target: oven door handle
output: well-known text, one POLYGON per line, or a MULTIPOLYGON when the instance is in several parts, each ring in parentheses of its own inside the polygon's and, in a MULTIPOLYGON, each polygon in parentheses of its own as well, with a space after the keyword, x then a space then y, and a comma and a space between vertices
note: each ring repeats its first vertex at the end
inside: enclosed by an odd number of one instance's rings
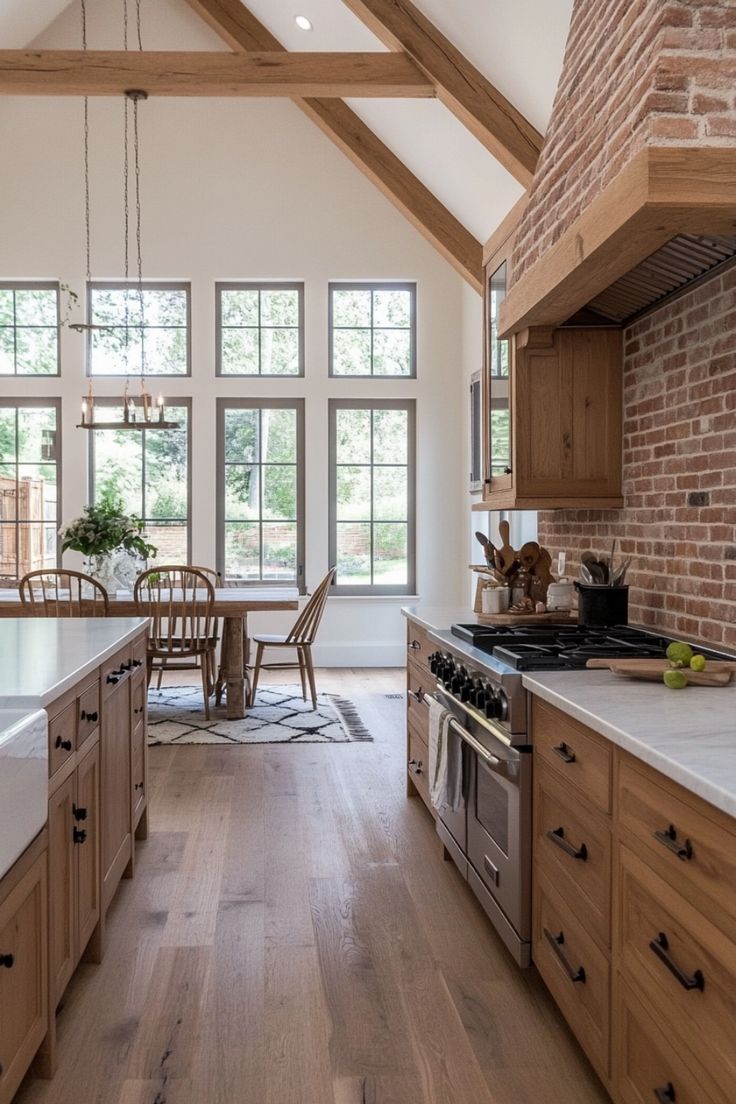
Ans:
POLYGON ((451 719, 450 726, 472 749, 493 773, 508 778, 515 776, 517 764, 512 764, 493 755, 476 739, 455 721, 451 719))

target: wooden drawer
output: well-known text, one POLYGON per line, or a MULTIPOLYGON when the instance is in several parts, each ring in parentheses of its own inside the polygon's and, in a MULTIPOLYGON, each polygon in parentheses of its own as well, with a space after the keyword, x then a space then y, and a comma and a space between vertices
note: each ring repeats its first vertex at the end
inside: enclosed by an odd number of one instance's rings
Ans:
POLYGON ((559 888, 578 918, 604 948, 610 946, 611 827, 609 821, 577 795, 559 783, 555 775, 535 755, 534 842, 534 857, 559 888))
POLYGON ((532 741, 537 758, 549 767, 551 771, 581 792, 590 802, 605 813, 611 812, 612 745, 597 734, 534 695, 532 699, 533 705, 532 741))
POLYGON ((427 631, 415 622, 407 621, 407 653, 408 659, 422 667, 429 673, 428 662, 429 655, 438 650, 438 646, 430 640, 427 631))
POLYGON ((417 732, 415 726, 410 723, 408 733, 408 763, 407 767, 411 780, 417 788, 426 805, 431 808, 428 783, 429 756, 427 744, 417 732))
POLYGON ((648 864, 736 941, 736 834, 732 829, 734 823, 700 800, 625 754, 620 752, 618 779, 618 812, 621 829, 646 847, 648 864))
POLYGON ((554 998, 598 1073, 606 1080, 610 1077, 610 965, 608 957, 595 943, 537 864, 534 871, 533 915, 533 960, 554 998))
POLYGON ((77 717, 77 707, 76 700, 72 700, 61 712, 49 719, 48 730, 49 752, 49 778, 64 766, 66 762, 74 756, 76 745, 77 717))
POLYGON ((620 922, 618 938, 619 967, 623 977, 651 1003, 659 1020, 680 1035, 705 1064, 716 1083, 724 1089, 736 1086, 736 1047, 734 1043, 734 1025, 736 1021, 736 945, 627 847, 620 847, 620 922))
POLYGON ((101 670, 101 697, 103 701, 126 679, 130 677, 132 669, 132 646, 119 651, 106 661, 101 670))
POLYGON ((77 700, 78 710, 77 739, 77 746, 81 747, 87 739, 99 727, 100 717, 100 685, 98 679, 82 692, 77 700))
POLYGON ((147 644, 147 636, 144 634, 134 640, 130 649, 131 657, 133 661, 133 666, 137 669, 146 666, 147 644))
POLYGON ((666 1026, 652 1017, 631 989, 626 984, 619 984, 615 1023, 616 1053, 614 1057, 616 1098, 619 1104, 667 1104, 672 1101, 676 1104, 732 1104, 732 1097, 721 1092, 705 1068, 687 1051, 666 1026))
POLYGON ((415 725, 421 732, 426 734, 428 725, 429 705, 426 699, 431 692, 432 687, 426 672, 421 668, 410 662, 407 667, 407 699, 408 715, 415 725))

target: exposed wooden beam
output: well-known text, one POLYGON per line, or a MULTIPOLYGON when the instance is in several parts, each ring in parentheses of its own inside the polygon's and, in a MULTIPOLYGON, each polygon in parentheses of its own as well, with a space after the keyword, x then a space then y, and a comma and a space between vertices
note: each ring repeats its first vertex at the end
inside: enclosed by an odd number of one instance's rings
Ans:
MULTIPOLYGON (((462 224, 345 103, 332 99, 295 97, 294 102, 352 161, 477 292, 482 292, 482 246, 462 224)), ((235 51, 281 51, 285 48, 239 0, 186 0, 190 7, 235 51)))
POLYGON ((544 139, 535 128, 431 22, 410 0, 344 0, 345 4, 391 49, 409 54, 436 84, 438 97, 517 180, 528 189, 544 139))
POLYGON ((499 311, 502 337, 529 327, 561 325, 669 240, 681 233, 733 235, 736 231, 736 149, 729 147, 649 147, 642 149, 541 258, 512 285, 499 311))
POLYGON ((179 96, 215 96, 424 97, 434 96, 433 84, 406 55, 377 53, 292 53, 282 51, 232 54, 224 52, 9 50, 0 52, 0 94, 39 95, 117 95, 132 87, 156 95, 179 96))

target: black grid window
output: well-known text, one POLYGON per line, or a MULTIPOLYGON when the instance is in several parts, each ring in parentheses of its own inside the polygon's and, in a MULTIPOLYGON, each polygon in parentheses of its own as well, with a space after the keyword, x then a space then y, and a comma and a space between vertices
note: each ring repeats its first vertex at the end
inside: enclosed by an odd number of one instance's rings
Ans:
MULTIPOLYGON (((175 564, 189 563, 191 481, 190 458, 190 399, 172 399, 166 403, 166 420, 180 423, 176 429, 103 429, 90 431, 90 497, 95 504, 104 500, 121 502, 124 510, 143 519, 147 539, 158 550, 148 563, 175 564)), ((105 420, 123 422, 123 406, 114 400, 97 399, 94 406, 98 414, 105 408, 105 420)))
POLYGON ((349 594, 407 594, 415 591, 415 400, 329 400, 330 497, 330 562, 337 567, 334 591, 349 594))
POLYGON ((415 283, 330 283, 329 288, 329 375, 336 377, 412 378, 416 376, 416 287, 415 283))
POLYGON ((218 546, 217 565, 224 579, 246 584, 279 584, 304 588, 304 401, 300 399, 218 399, 218 546))
POLYGON ((61 521, 60 480, 60 399, 0 399, 0 576, 12 579, 21 578, 30 571, 56 567, 58 563, 58 531, 61 521))
POLYGON ((136 282, 93 282, 88 287, 88 349, 87 372, 93 376, 134 376, 142 373, 148 376, 181 376, 190 374, 190 285, 186 283, 144 283, 141 289, 136 282))
POLYGON ((11 375, 56 375, 60 374, 59 353, 59 285, 53 282, 40 282, 13 284, 0 282, 0 377, 11 375))
POLYGON ((304 287, 302 283, 239 283, 220 283, 216 285, 216 356, 217 374, 224 376, 304 376, 304 287))

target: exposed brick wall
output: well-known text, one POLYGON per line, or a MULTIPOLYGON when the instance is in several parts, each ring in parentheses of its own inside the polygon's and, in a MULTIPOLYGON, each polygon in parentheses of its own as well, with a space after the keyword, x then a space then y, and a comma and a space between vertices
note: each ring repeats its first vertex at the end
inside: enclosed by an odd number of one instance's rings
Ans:
POLYGON ((547 133, 514 251, 511 281, 515 282, 566 230, 598 194, 645 145, 732 145, 736 130, 736 0, 575 0, 562 72, 547 133))
POLYGON ((629 327, 625 334, 623 511, 547 511, 539 514, 539 540, 554 553, 566 548, 576 574, 581 553, 588 548, 606 554, 615 535, 622 554, 634 557, 628 578, 630 589, 630 620, 685 636, 736 647, 736 268, 732 268, 629 327))

